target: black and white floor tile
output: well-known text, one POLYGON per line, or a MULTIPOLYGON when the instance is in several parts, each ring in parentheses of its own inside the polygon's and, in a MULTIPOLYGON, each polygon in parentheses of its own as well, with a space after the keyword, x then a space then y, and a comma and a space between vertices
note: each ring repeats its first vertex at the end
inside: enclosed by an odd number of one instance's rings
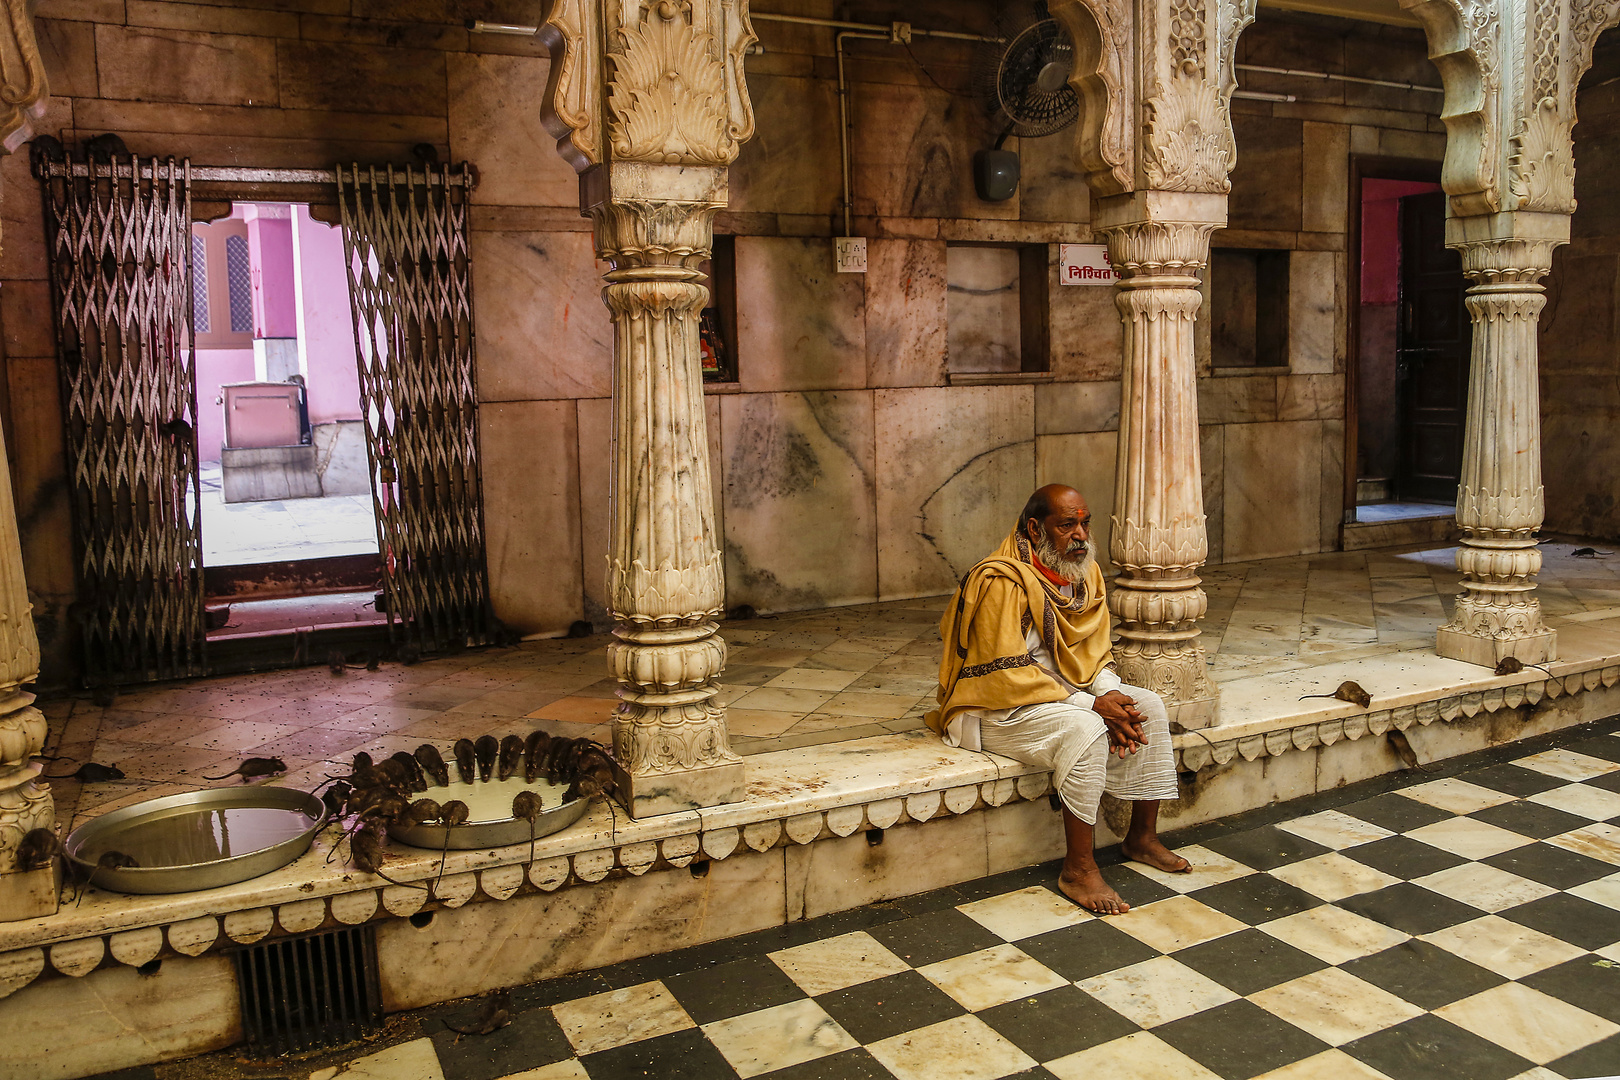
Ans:
POLYGON ((445 1023, 465 1023, 482 1005, 465 1001, 421 1012, 421 1037, 314 1075, 400 1080, 732 1080, 976 1080, 1119 1077, 1176 1080, 1552 1080, 1620 1075, 1620 734, 1584 732, 1558 746, 1509 760, 1483 761, 1386 791, 1345 793, 1343 801, 1199 830, 1181 850, 1195 865, 1191 874, 1168 875, 1130 863, 1104 871, 1134 910, 1105 920, 1080 911, 1054 890, 1050 865, 511 991, 516 1021, 487 1036, 456 1036, 445 1023))

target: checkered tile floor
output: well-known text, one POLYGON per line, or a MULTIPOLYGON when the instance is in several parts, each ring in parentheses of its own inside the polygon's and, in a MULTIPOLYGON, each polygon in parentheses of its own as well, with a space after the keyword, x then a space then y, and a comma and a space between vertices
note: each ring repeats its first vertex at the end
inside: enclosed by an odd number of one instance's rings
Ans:
POLYGON ((1620 736, 1613 721, 1526 756, 1484 761, 1361 788, 1296 805, 1197 830, 1182 850, 1196 870, 1175 876, 1124 863, 1105 870, 1134 910, 1105 920, 1080 911, 1054 891, 1052 864, 512 991, 513 1024, 487 1036, 455 1036, 444 1024, 468 1025, 484 1005, 475 999, 420 1012, 419 1037, 347 1066, 358 1074, 405 1080, 596 1080, 767 1077, 772 1080, 1082 1078, 1483 1080, 1580 1078, 1620 1074, 1620 736))

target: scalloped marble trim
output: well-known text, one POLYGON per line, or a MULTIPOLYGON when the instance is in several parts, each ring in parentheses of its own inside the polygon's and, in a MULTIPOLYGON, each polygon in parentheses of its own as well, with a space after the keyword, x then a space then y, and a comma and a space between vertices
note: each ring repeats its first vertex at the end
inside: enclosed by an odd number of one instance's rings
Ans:
POLYGON ((1249 761, 1319 746, 1330 746, 1342 739, 1354 741, 1368 735, 1380 736, 1392 729, 1400 730, 1489 713, 1620 684, 1620 665, 1610 665, 1519 684, 1466 692, 1385 710, 1376 710, 1222 739, 1217 736, 1220 726, 1176 737, 1179 770, 1196 772, 1212 765, 1224 765, 1239 757, 1249 761))
POLYGON ((721 827, 569 854, 448 874, 424 888, 384 884, 334 894, 74 939, 0 953, 0 999, 22 988, 49 970, 79 978, 108 963, 139 966, 168 955, 198 956, 210 950, 255 943, 274 934, 302 934, 325 927, 354 926, 379 918, 413 916, 432 899, 448 909, 474 902, 501 902, 527 890, 545 892, 601 881, 615 871, 641 876, 656 867, 681 868, 699 860, 720 860, 740 852, 757 852, 911 822, 924 822, 1044 797, 1051 791, 1050 773, 1038 772, 738 825, 721 827))

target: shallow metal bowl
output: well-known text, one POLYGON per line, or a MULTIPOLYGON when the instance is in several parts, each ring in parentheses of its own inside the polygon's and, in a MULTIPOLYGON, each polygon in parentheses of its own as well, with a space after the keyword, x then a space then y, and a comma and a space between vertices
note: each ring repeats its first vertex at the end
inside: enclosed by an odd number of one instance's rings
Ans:
POLYGON ((451 827, 428 823, 409 826, 389 825, 389 837, 407 845, 437 850, 468 850, 509 846, 547 836, 573 824, 586 812, 590 800, 582 798, 561 802, 566 786, 541 780, 527 784, 519 775, 504 780, 475 781, 470 784, 455 779, 447 786, 432 786, 416 797, 433 799, 441 804, 459 799, 470 807, 468 823, 451 827), (522 790, 529 790, 540 796, 544 807, 532 828, 528 820, 514 818, 510 812, 511 799, 522 790))
POLYGON ((127 893, 154 894, 196 891, 250 880, 286 865, 303 854, 327 820, 328 811, 318 796, 292 788, 243 786, 189 792, 150 800, 102 814, 74 830, 65 841, 65 852, 80 877, 101 888, 127 893), (99 867, 98 860, 110 850, 136 856, 140 866, 121 868, 99 867))

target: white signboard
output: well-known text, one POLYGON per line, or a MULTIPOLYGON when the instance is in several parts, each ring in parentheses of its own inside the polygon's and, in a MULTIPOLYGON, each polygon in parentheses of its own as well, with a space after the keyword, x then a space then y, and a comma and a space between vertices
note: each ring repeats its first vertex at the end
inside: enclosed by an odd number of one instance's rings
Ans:
POLYGON ((1060 252, 1060 282, 1064 285, 1112 285, 1123 276, 1110 265, 1107 253, 1107 246, 1103 244, 1062 244, 1060 252))

